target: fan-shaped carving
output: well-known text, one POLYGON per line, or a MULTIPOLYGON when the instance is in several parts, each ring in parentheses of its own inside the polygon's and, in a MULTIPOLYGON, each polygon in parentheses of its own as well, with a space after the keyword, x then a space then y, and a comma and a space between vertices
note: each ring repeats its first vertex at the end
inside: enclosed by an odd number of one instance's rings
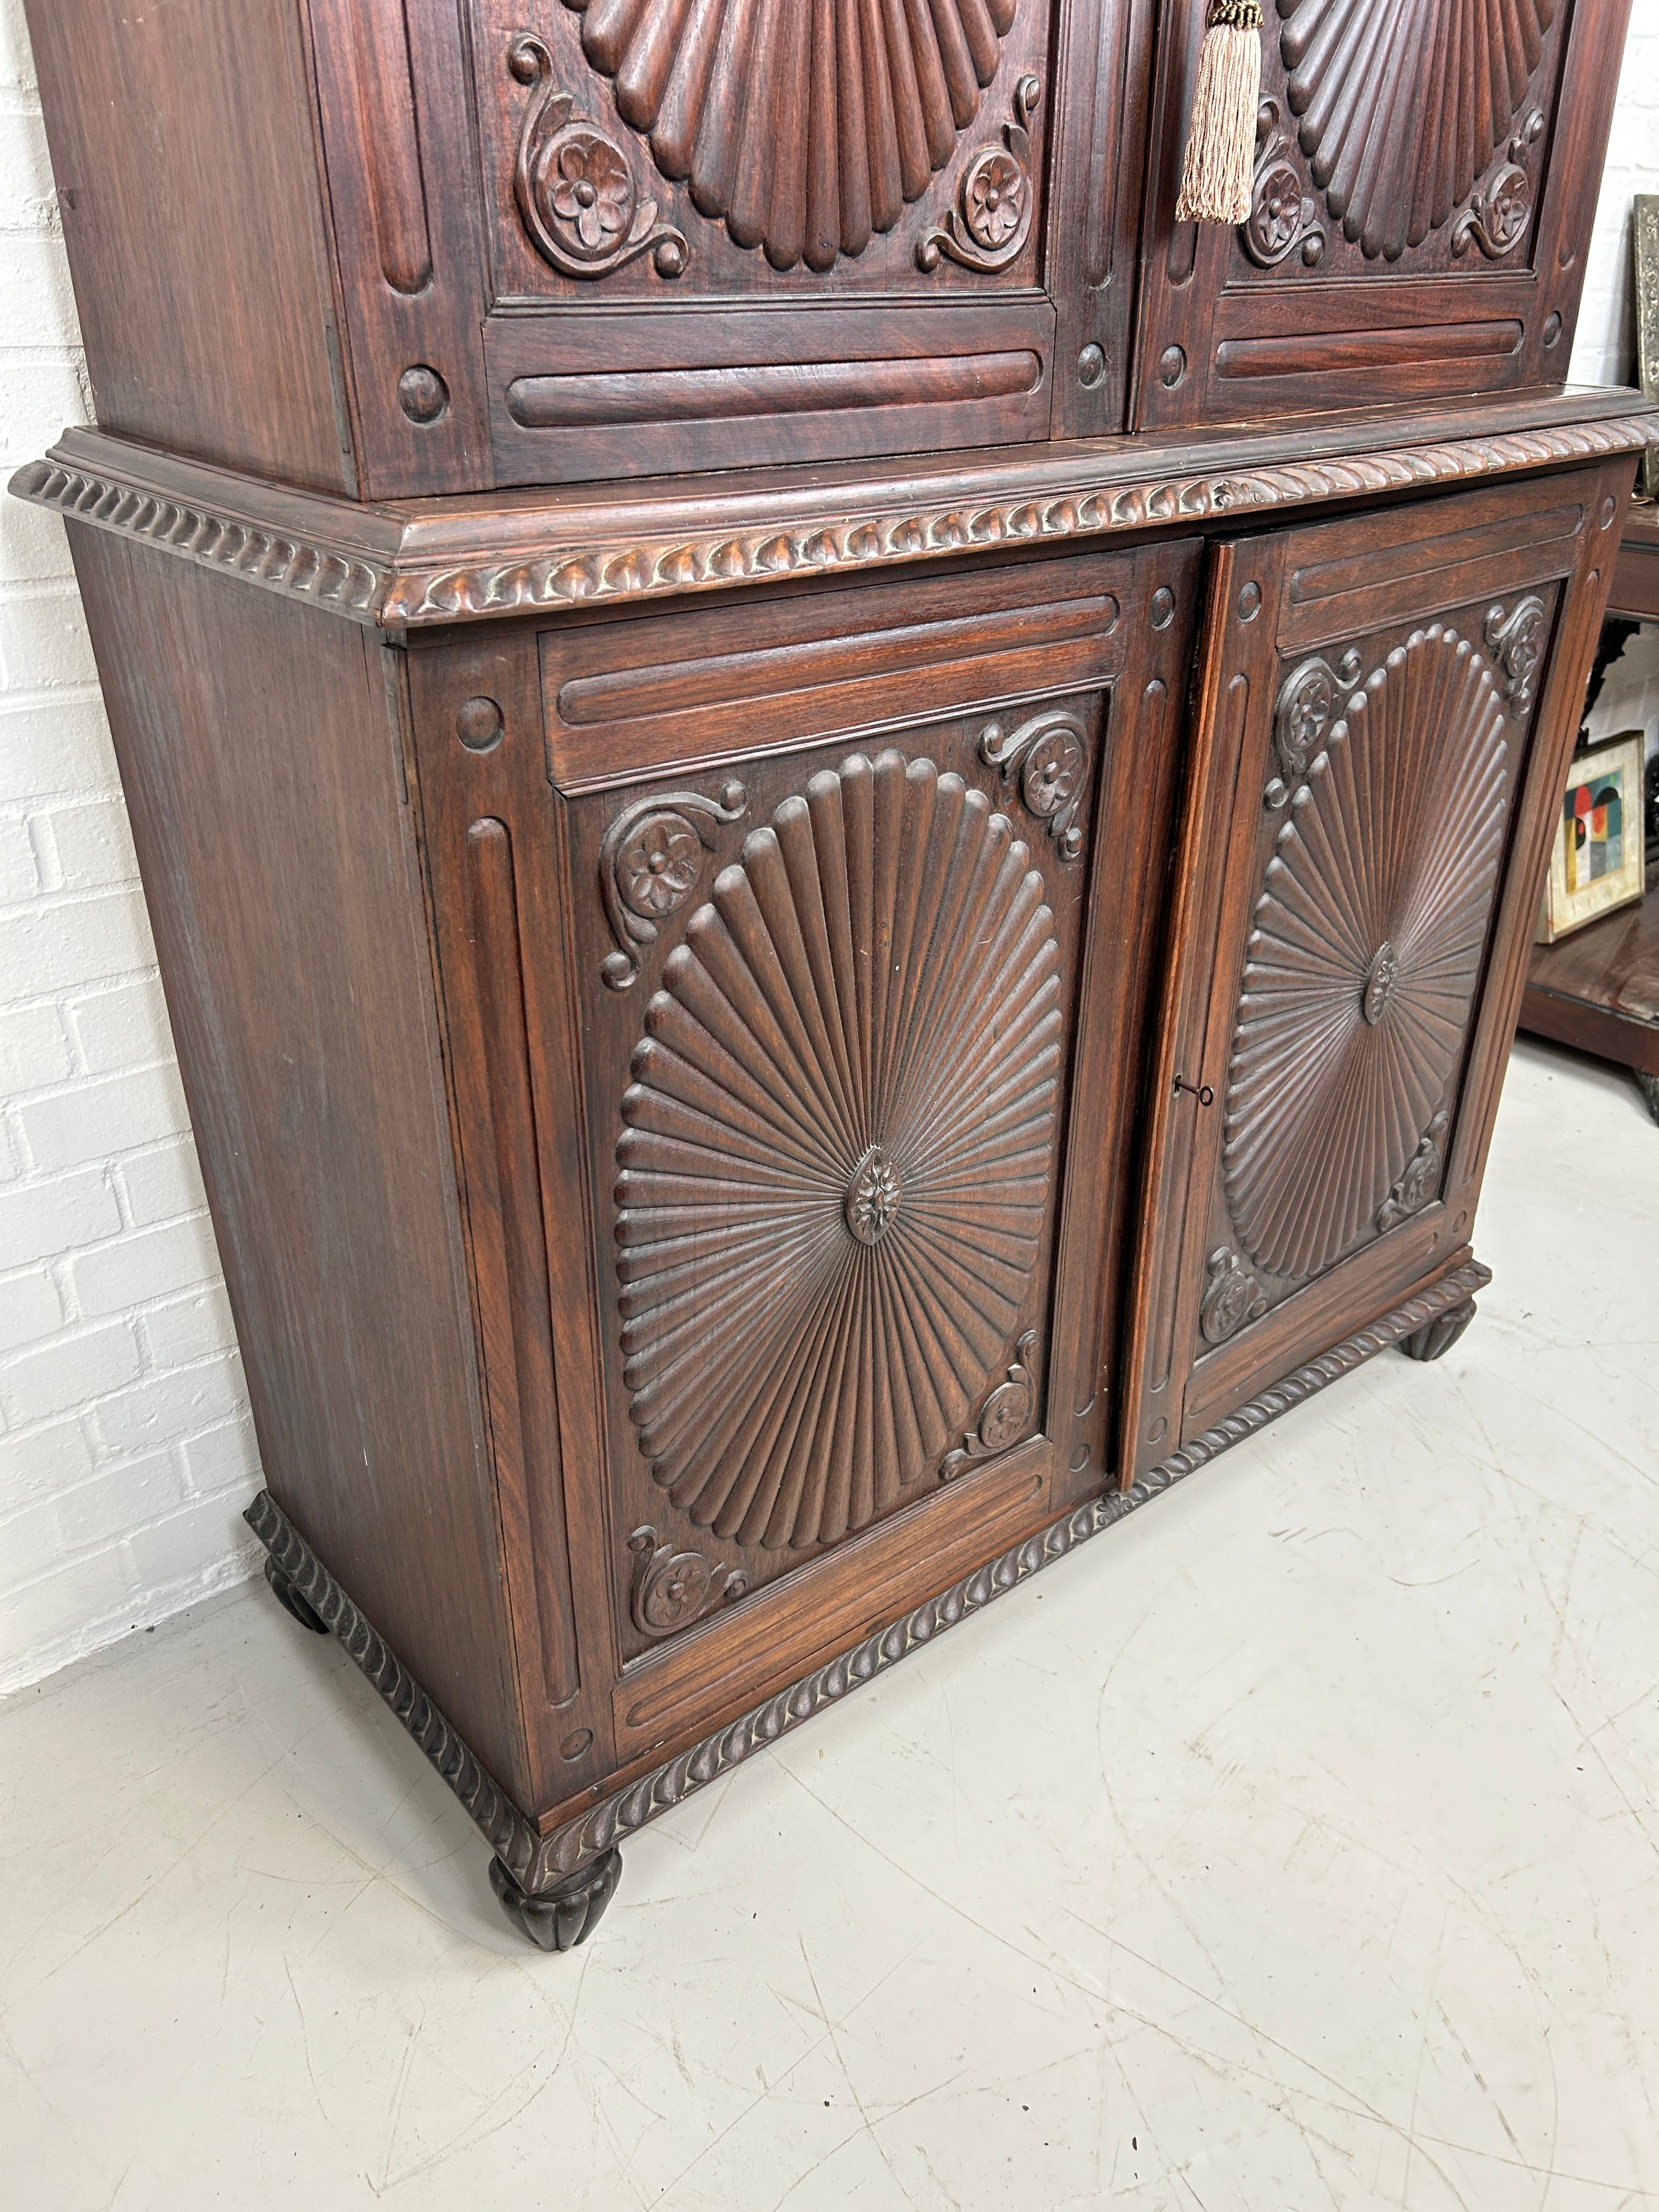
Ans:
POLYGON ((874 1519, 934 1468, 1006 1360, 1036 1261, 1053 1170, 1061 1028, 1058 945, 1041 878, 1006 818, 956 775, 890 750, 817 775, 748 840, 665 964, 623 1101, 617 1191, 625 1376, 640 1442, 657 1480, 693 1520, 741 1543, 782 1548, 830 1540, 874 1519))
POLYGON ((1299 142, 1333 216, 1368 257, 1395 259, 1449 220, 1510 138, 1560 0, 1279 0, 1289 107, 1300 120, 1299 142))
POLYGON ((664 177, 688 183, 693 203, 744 248, 762 246, 774 267, 827 270, 841 254, 857 257, 876 233, 889 231, 948 161, 995 73, 1019 0, 565 0, 582 17, 582 48, 592 64, 613 81, 618 113, 647 139, 664 177))
POLYGON ((1249 945, 1231 1066, 1224 1163, 1227 1200, 1241 1245, 1257 1265, 1279 1276, 1306 1277, 1333 1262, 1370 1227, 1442 1103, 1462 1044, 1484 943, 1505 825, 1509 769, 1503 705, 1489 667, 1467 641, 1437 624, 1413 635, 1349 701, 1279 834, 1249 945))

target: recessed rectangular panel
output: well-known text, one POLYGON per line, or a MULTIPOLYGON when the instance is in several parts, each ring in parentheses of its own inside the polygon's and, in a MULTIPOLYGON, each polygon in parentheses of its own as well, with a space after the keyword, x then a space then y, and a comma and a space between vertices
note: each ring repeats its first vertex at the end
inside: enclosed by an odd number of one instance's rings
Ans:
POLYGON ((496 478, 501 483, 744 466, 810 456, 830 459, 1041 439, 1048 434, 1054 311, 1045 300, 1028 299, 976 306, 694 311, 690 307, 496 314, 485 325, 485 343, 496 478))

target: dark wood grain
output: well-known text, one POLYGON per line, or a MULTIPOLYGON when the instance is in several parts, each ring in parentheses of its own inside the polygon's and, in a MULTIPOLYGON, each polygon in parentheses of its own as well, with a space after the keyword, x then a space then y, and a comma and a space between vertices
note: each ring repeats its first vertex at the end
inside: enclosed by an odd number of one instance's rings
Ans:
POLYGON ((1520 1028, 1654 1076, 1659 1076, 1659 869, 1650 868, 1644 899, 1613 913, 1550 945, 1534 948, 1519 1021, 1520 1028))
POLYGON ((1546 828, 1576 723, 1573 688, 1606 596, 1629 464, 1556 479, 1547 508, 1526 493, 1494 489, 1232 546, 1212 589, 1221 651, 1203 672, 1209 757, 1195 784, 1182 866, 1193 880, 1165 1003, 1164 1095, 1149 1158, 1123 1478, 1249 1395, 1260 1372, 1306 1358, 1344 1313, 1380 1310, 1468 1237, 1526 952, 1546 828), (1503 645, 1523 586, 1535 586, 1537 656, 1510 671, 1503 645), (1508 606, 1486 599, 1500 559, 1510 580, 1508 606))
POLYGON ((358 484, 334 347, 335 324, 303 54, 289 0, 172 0, 165 6, 130 7, 117 0, 28 0, 27 12, 97 419, 125 436, 293 483, 356 493, 358 484))
POLYGON ((299 1528, 338 1569, 509 1790, 530 1802, 518 1674, 503 1603, 501 1553, 479 1410, 434 1000, 398 730, 377 647, 356 625, 258 593, 109 536, 76 528, 72 541, 149 900, 179 1056, 245 1364, 267 1484, 299 1528))

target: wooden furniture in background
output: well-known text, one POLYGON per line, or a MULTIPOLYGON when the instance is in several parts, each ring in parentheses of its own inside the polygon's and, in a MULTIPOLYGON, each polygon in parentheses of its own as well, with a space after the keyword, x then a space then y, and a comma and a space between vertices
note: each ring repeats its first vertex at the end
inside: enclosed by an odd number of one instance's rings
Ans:
MULTIPOLYGON (((1659 1122, 1659 867, 1649 865, 1645 896, 1560 941, 1534 951, 1519 1021, 1519 1028, 1630 1068, 1656 1121, 1659 1122)), ((1627 510, 1607 613, 1659 623, 1659 514, 1648 501, 1627 510)))
POLYGON ((1473 1223, 1551 823, 1635 465, 1657 418, 1632 394, 1562 392, 1625 14, 1559 0, 1437 0, 1373 66, 1330 0, 1279 0, 1268 29, 1255 207, 1237 234, 1173 224, 1173 180, 1201 12, 1107 0, 260 0, 136 11, 43 0, 30 13, 99 415, 13 483, 69 520, 270 1486, 250 1511, 289 1610, 338 1635, 485 1830, 508 1914, 551 1948, 581 1940, 611 1897, 621 1837, 1382 1348, 1437 1356, 1473 1314, 1473 1223))

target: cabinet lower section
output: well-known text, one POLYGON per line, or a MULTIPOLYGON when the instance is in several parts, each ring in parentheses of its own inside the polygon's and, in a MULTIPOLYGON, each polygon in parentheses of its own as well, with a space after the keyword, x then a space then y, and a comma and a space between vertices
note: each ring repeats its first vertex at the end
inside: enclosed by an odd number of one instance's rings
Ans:
POLYGON ((1391 1346, 1421 1359, 1447 1351, 1473 1316, 1474 1295, 1492 1279, 1486 1267, 1466 1254, 1451 1268, 1389 1311, 1285 1376, 1132 1484, 1075 1506, 713 1733, 679 1748, 574 1815, 539 1829, 521 1814, 265 1491, 245 1516, 267 1551, 280 1596, 290 1591, 342 1644, 456 1795, 496 1854, 493 1883, 510 1919, 543 1948, 568 1949, 588 1936, 616 1888, 621 1842, 736 1766, 1109 1528, 1225 1451, 1391 1346), (567 1941, 544 1933, 560 1907, 567 1941), (524 1905, 548 1899, 541 1922, 532 1925, 524 1905))
POLYGON ((1231 529, 1209 513, 1068 546, 967 550, 896 573, 737 582, 723 599, 461 622, 394 638, 87 518, 72 531, 270 1486, 252 1516, 295 1620, 337 1632, 491 1838, 500 1901, 526 1937, 554 1951, 581 1941, 608 1903, 627 1832, 1385 1346, 1437 1358, 1467 1325, 1483 1274, 1469 1249, 1542 866, 1633 470, 1629 454, 1341 514, 1231 529))

